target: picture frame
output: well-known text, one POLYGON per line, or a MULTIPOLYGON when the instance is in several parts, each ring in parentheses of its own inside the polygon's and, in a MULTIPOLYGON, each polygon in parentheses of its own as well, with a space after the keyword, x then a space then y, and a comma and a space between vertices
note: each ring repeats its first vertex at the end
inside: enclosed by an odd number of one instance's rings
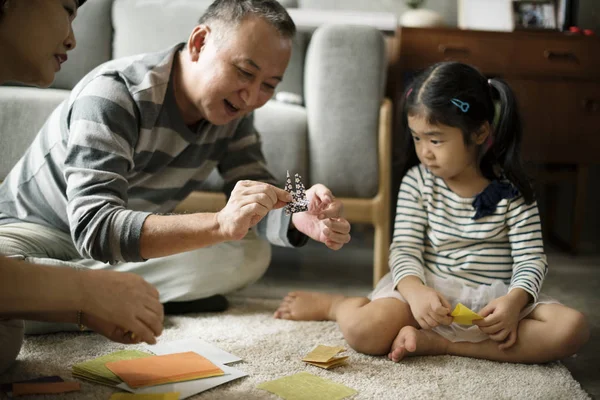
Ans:
POLYGON ((514 29, 517 30, 527 29, 542 30, 555 30, 559 29, 557 22, 557 11, 555 1, 551 0, 517 0, 513 1, 513 7, 514 29))

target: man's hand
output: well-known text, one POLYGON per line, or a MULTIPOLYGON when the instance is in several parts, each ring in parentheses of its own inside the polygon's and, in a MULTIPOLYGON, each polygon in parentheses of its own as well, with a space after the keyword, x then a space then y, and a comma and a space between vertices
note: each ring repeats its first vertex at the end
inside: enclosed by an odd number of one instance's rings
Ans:
MULTIPOLYGON (((504 296, 494 299, 478 313, 484 318, 481 320, 474 320, 473 323, 479 327, 481 331, 489 335, 490 339, 499 342, 499 350, 507 349, 513 346, 517 339, 517 332, 520 313, 526 303, 518 293, 519 289, 517 289, 504 296)), ((527 296, 530 296, 523 291, 527 296)))
POLYGON ((306 191, 307 198, 309 201, 309 206, 308 211, 300 213, 293 214, 292 218, 292 222, 296 229, 316 241, 323 243, 328 247, 334 250, 338 250, 350 241, 350 225, 348 221, 341 216, 343 208, 342 202, 336 200, 328 188, 320 184, 316 184, 306 191))
POLYGON ((247 181, 239 181, 234 188, 228 201, 225 207, 216 214, 217 221, 220 233, 226 240, 240 240, 247 234, 249 229, 255 225, 272 210, 284 207, 287 203, 292 201, 292 196, 284 190, 265 183, 245 180, 247 181))
MULTIPOLYGON (((104 336, 112 341, 125 344, 135 344, 141 342, 141 338, 131 332, 125 331, 113 323, 101 319, 92 315, 89 315, 84 313, 82 317, 82 323, 88 328, 104 336)), ((154 344, 155 342, 149 342, 150 344, 154 344)))
POLYGON ((80 302, 84 317, 93 321, 89 327, 95 330, 93 325, 94 321, 101 321, 96 324, 100 333, 109 338, 118 337, 118 333, 109 334, 109 331, 117 332, 117 328, 124 332, 132 332, 139 340, 152 344, 156 343, 156 337, 162 333, 164 316, 163 307, 159 300, 159 292, 139 276, 131 273, 97 270, 82 270, 78 275, 82 289, 83 297, 80 302))

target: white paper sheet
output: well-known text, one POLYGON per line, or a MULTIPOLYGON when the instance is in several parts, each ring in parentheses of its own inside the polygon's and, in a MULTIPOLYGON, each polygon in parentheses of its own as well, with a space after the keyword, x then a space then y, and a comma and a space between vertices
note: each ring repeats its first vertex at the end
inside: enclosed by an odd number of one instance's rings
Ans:
POLYGON ((173 383, 137 389, 130 388, 127 384, 123 383, 117 386, 118 388, 137 394, 147 394, 158 393, 179 392, 179 400, 187 398, 220 385, 248 375, 248 374, 240 370, 222 364, 218 366, 223 370, 226 375, 189 381, 183 382, 173 383))
POLYGON ((175 341, 146 346, 147 350, 157 355, 162 355, 185 352, 192 351, 203 356, 211 361, 211 362, 219 364, 229 364, 243 360, 242 359, 200 339, 184 339, 175 341))

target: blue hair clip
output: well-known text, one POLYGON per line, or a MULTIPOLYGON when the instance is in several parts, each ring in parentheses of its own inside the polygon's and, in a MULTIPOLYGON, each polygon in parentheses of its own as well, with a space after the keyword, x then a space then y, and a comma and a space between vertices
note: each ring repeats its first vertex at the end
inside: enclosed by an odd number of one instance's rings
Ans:
POLYGON ((464 113, 468 112, 469 108, 470 108, 470 104, 466 102, 464 102, 458 99, 454 98, 450 101, 456 106, 464 113))

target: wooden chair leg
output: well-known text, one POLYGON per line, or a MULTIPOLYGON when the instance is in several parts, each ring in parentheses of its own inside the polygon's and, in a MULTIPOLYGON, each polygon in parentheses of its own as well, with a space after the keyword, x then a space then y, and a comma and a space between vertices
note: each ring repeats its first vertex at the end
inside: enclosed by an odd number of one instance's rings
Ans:
MULTIPOLYGON (((388 212, 382 210, 379 218, 374 221, 374 247, 373 284, 374 287, 384 275, 388 272, 389 268, 388 264, 390 240, 390 230, 389 228, 390 224, 388 212)), ((383 207, 387 208, 387 204, 384 204, 383 207)))

